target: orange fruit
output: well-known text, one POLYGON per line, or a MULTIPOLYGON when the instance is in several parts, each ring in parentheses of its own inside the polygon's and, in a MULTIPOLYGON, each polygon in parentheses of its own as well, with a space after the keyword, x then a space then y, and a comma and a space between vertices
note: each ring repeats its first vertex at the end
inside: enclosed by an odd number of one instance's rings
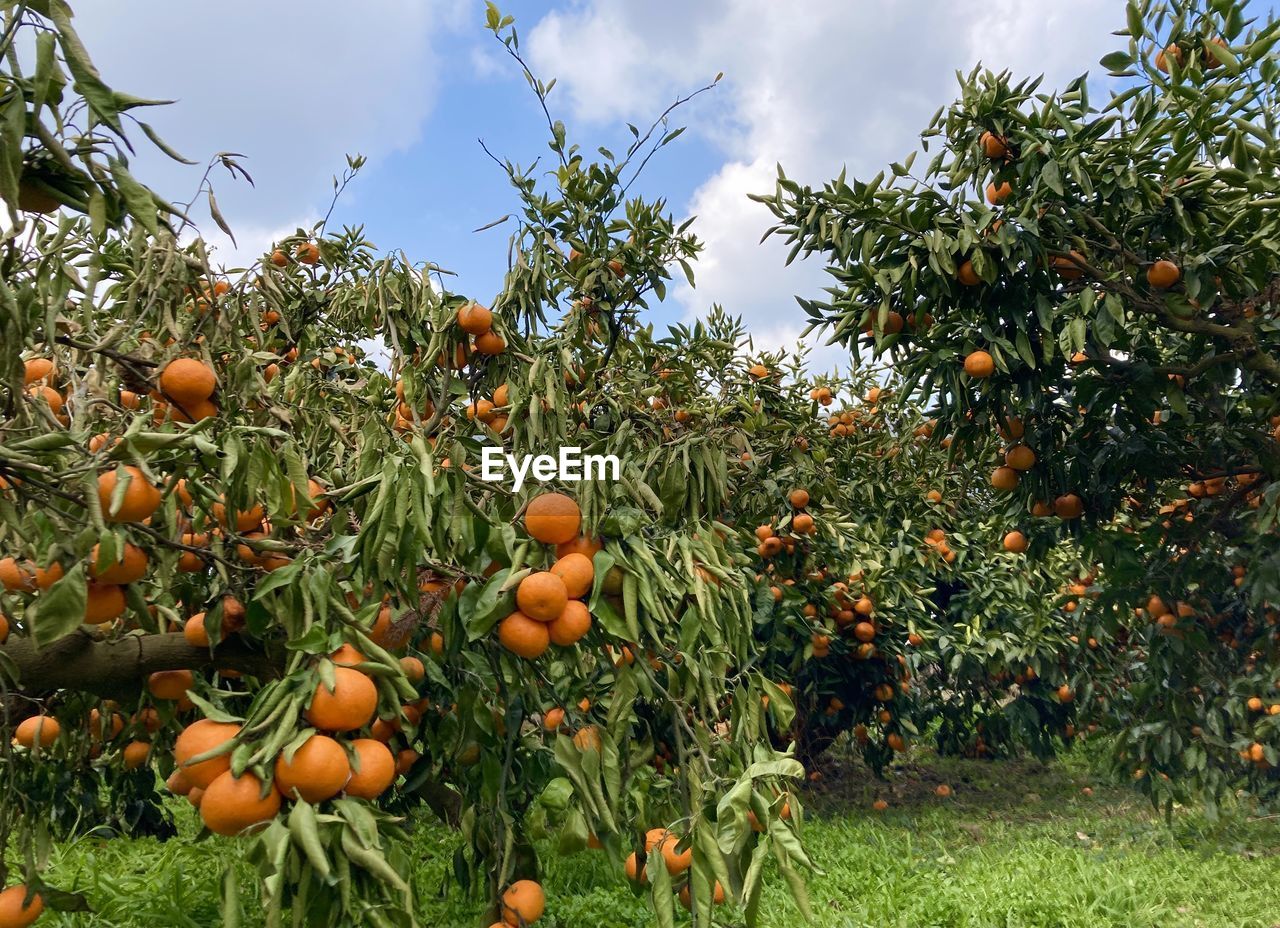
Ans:
POLYGON ((1006 452, 1005 461, 1008 466, 1018 471, 1028 471, 1034 466, 1036 459, 1034 451, 1025 445, 1020 444, 1012 447, 1006 452))
POLYGON ((946 784, 939 784, 935 790, 935 794, 941 798, 945 798, 951 796, 952 790, 950 786, 946 784))
POLYGON ((550 632, 547 624, 530 618, 522 612, 517 611, 512 613, 500 622, 498 630, 500 643, 518 656, 528 659, 534 659, 544 654, 550 644, 550 632))
POLYGON ((564 721, 565 715, 564 709, 557 707, 553 707, 544 714, 543 723, 544 730, 551 732, 557 731, 564 721))
POLYGON ((1072 702, 1074 698, 1074 694, 1071 688, 1068 684, 1062 684, 1057 690, 1057 696, 1059 701, 1064 704, 1072 702))
POLYGON ((791 525, 793 531, 797 534, 812 534, 815 529, 815 521, 812 516, 803 512, 796 515, 793 519, 791 525))
POLYGON ((506 341, 492 331, 488 331, 475 338, 475 350, 481 354, 488 356, 496 356, 502 354, 506 348, 506 341))
POLYGON ((210 641, 205 625, 205 613, 199 613, 188 618, 184 624, 183 633, 185 640, 190 644, 197 647, 209 647, 210 641))
POLYGON ((0 614, 0 645, 3 645, 7 640, 10 628, 8 618, 2 614, 0 614))
POLYGON ((978 350, 969 354, 964 361, 964 370, 970 376, 976 379, 983 379, 991 376, 995 369, 994 361, 991 355, 984 350, 978 350))
POLYGON ((531 880, 519 880, 509 886, 502 896, 502 918, 507 925, 520 926, 535 923, 542 915, 545 908, 545 895, 540 884, 531 880))
POLYGON ((36 892, 28 903, 26 900, 28 889, 24 884, 17 884, 0 891, 0 928, 26 928, 34 923, 43 912, 44 906, 42 897, 36 892))
POLYGON ((518 609, 529 618, 544 622, 550 622, 559 617, 564 610, 569 598, 567 585, 561 577, 551 571, 538 571, 527 576, 520 583, 517 589, 516 601, 518 609))
POLYGON ((1026 551, 1028 546, 1027 539, 1021 531, 1014 530, 1005 535, 1003 541, 1003 546, 1005 551, 1013 553, 1022 553, 1026 551))
POLYGON ((586 555, 579 553, 571 553, 559 558, 550 569, 551 573, 558 577, 564 582, 569 599, 577 600, 582 598, 590 592, 594 578, 594 570, 592 560, 586 555))
POLYGON ((303 242, 298 245, 295 251, 296 257, 299 263, 310 265, 315 265, 320 260, 320 252, 319 248, 315 243, 309 242, 303 242))
POLYGON ((981 280, 976 271, 971 260, 966 260, 957 268, 956 278, 963 286, 976 286, 980 284, 981 280))
POLYGON ((1013 190, 1011 185, 1007 180, 998 186, 993 182, 988 184, 986 191, 986 198, 991 205, 999 205, 1005 202, 1011 195, 1013 190))
POLYGON ((214 833, 225 836, 237 835, 249 828, 273 819, 281 808, 281 795, 273 788, 267 788, 264 796, 264 785, 258 777, 247 771, 237 778, 228 770, 216 778, 205 790, 201 798, 199 809, 201 818, 207 828, 214 833))
POLYGON ((318 803, 338 795, 351 777, 351 769, 345 749, 334 739, 324 735, 312 735, 289 757, 283 752, 277 759, 275 765, 275 787, 287 798, 297 798, 310 803, 318 803))
POLYGON ((791 491, 788 498, 791 506, 797 509, 803 509, 809 504, 810 496, 807 490, 798 488, 791 491))
MULTIPOLYGON (((235 527, 237 532, 242 533, 250 532, 261 527, 266 514, 262 505, 254 504, 245 509, 237 509, 235 519, 235 527)), ((225 527, 229 527, 228 518, 228 509, 224 502, 215 502, 210 509, 214 518, 225 527)))
POLYGON ((419 682, 425 677, 425 667, 420 659, 412 656, 400 657, 400 665, 403 671, 411 682, 419 682))
POLYGON ((136 740, 126 745, 122 753, 122 758, 126 770, 134 770, 143 766, 149 758, 151 745, 148 741, 136 740))
POLYGON ((55 415, 61 413, 65 404, 65 400, 61 393, 51 387, 41 384, 33 384, 26 392, 34 399, 43 399, 55 415))
POLYGON ((1067 520, 1078 518, 1083 514, 1083 502, 1077 494, 1066 494, 1054 500, 1054 512, 1060 519, 1067 520))
MULTIPOLYGON (((686 910, 691 910, 692 906, 690 888, 687 884, 679 892, 678 897, 681 904, 686 910)), ((726 898, 724 888, 718 880, 714 882, 713 895, 713 900, 714 904, 719 905, 724 903, 726 898)))
POLYGON ((630 882, 637 883, 643 883, 647 881, 646 870, 644 866, 639 865, 637 853, 633 851, 627 858, 624 864, 624 872, 626 877, 630 882))
POLYGON ((1050 267, 1061 277, 1066 280, 1078 280, 1083 276, 1084 270, 1080 265, 1085 261, 1084 256, 1072 249, 1066 256, 1053 256, 1050 260, 1050 267))
POLYGON ((155 514, 160 505, 162 497, 160 490, 150 483, 140 469, 134 466, 125 466, 99 475, 98 481, 98 496, 104 518, 111 523, 141 522, 155 514), (122 472, 129 480, 117 510, 112 511, 111 502, 122 472))
POLYGON ((1147 271, 1147 279, 1150 286, 1159 289, 1166 289, 1173 286, 1181 279, 1181 269, 1171 261, 1161 259, 1155 262, 1147 271))
POLYGON ((388 747, 375 739, 361 738, 350 743, 355 755, 355 762, 351 764, 350 778, 345 785, 345 794, 360 798, 375 799, 389 788, 396 776, 396 761, 388 747))
POLYGON ((887 810, 889 804, 885 799, 878 799, 873 802, 872 807, 876 811, 883 811, 887 810))
POLYGON ((38 382, 52 382, 55 369, 54 362, 47 358, 38 357, 29 359, 24 362, 24 386, 29 386, 38 382))
POLYGON ((34 577, 28 564, 21 564, 11 557, 0 559, 0 583, 6 591, 25 591, 34 589, 34 577))
POLYGON ((566 495, 559 493, 543 493, 531 501, 525 511, 524 520, 526 530, 532 538, 543 543, 559 545, 570 541, 578 536, 581 526, 581 512, 576 502, 566 495))
POLYGON ((676 835, 668 833, 659 846, 660 851, 669 874, 673 876, 677 876, 687 871, 692 866, 692 847, 688 848, 682 852, 678 850, 679 840, 676 835))
POLYGON ((171 401, 181 406, 189 412, 191 406, 209 400, 217 386, 216 374, 208 365, 198 359, 190 358, 179 358, 167 363, 159 377, 159 386, 162 393, 171 401))
POLYGON ((335 666, 334 671, 334 688, 329 690, 322 681, 318 683, 309 706, 304 714, 307 721, 319 730, 342 732, 356 730, 370 723, 377 709, 378 699, 377 687, 369 677, 354 668, 335 666))
POLYGON ((583 536, 579 536, 571 540, 557 545, 556 550, 556 555, 559 560, 571 554, 581 554, 592 560, 593 556, 604 548, 603 542, 598 538, 583 536))
POLYGON ((574 644, 587 634, 591 627, 592 619, 587 606, 580 601, 571 600, 558 618, 547 624, 550 640, 557 645, 566 647, 574 644))
POLYGON ((159 671, 151 674, 148 679, 148 689, 155 698, 160 699, 176 700, 182 698, 194 684, 194 673, 188 669, 179 670, 159 671))
POLYGON ((477 303, 472 302, 460 307, 457 312, 457 321, 461 329, 471 335, 476 336, 482 335, 490 330, 492 326, 492 313, 486 308, 477 303))
POLYGON ((989 131, 984 131, 981 135, 979 141, 985 156, 989 159, 995 160, 1004 158, 1008 153, 1007 143, 1000 137, 989 131))
POLYGON ((1006 466, 1002 466, 995 469, 992 473, 990 479, 990 483, 995 489, 1007 492, 1011 491, 1016 488, 1019 482, 1019 475, 1017 471, 1010 467, 1006 466))
POLYGON ((38 742, 40 747, 46 749, 52 746, 60 734, 60 725, 54 717, 40 715, 30 717, 22 721, 15 730, 14 738, 18 744, 31 750, 38 742))
POLYGON ((226 751, 212 758, 191 763, 192 759, 227 744, 241 730, 237 724, 216 722, 208 719, 203 719, 190 724, 179 735, 174 744, 174 761, 195 787, 207 788, 217 777, 230 768, 230 752, 226 751))
POLYGON ((86 609, 84 621, 86 624, 97 625, 107 623, 123 615, 127 607, 127 602, 123 591, 120 586, 90 581, 87 586, 86 609))
POLYGON ((600 751, 602 747, 602 739, 598 728, 594 725, 587 725, 577 731, 573 736, 573 743, 581 752, 600 751))
POLYGON ((492 402, 495 407, 505 407, 510 404, 509 391, 509 387, 507 383, 503 383, 494 391, 493 395, 492 402))
POLYGON ((125 543, 117 561, 99 565, 99 545, 95 545, 90 554, 89 561, 91 574, 99 581, 109 584, 123 585, 141 580, 146 574, 150 559, 144 550, 130 543, 125 543))

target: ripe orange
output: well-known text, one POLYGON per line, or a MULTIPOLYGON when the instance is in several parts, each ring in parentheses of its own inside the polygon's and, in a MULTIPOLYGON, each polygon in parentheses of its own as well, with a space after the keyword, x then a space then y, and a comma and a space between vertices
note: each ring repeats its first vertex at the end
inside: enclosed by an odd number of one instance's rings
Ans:
POLYGON ((1180 280, 1182 270, 1174 263, 1167 260, 1158 260, 1147 270, 1147 281, 1153 288, 1166 289, 1173 286, 1180 280))
POLYGON ((98 583, 91 580, 87 586, 86 610, 84 620, 86 624, 97 625, 107 623, 123 615, 127 607, 126 599, 122 588, 116 585, 98 583))
POLYGON ((803 512, 796 515, 792 521, 792 530, 798 534, 812 534, 815 529, 815 521, 812 516, 803 512))
POLYGON ((520 583, 517 589, 516 601, 518 609, 529 618, 544 622, 551 622, 558 618, 564 610, 569 598, 567 585, 561 577, 551 571, 538 571, 527 576, 520 583))
POLYGON ((934 791, 936 795, 942 798, 946 798, 952 795, 952 790, 950 786, 946 784, 939 784, 934 791))
POLYGON ((230 768, 230 752, 226 751, 209 759, 191 763, 192 759, 227 744, 237 735, 240 729, 237 724, 216 722, 208 719, 202 719, 187 726, 179 735, 174 744, 174 761, 195 787, 207 788, 217 777, 230 768))
POLYGON ((55 368, 53 361, 47 358, 38 357, 29 359, 24 362, 24 387, 40 382, 49 382, 53 380, 55 368))
POLYGON ((121 585, 139 581, 145 576, 149 563, 149 557, 144 550, 130 543, 125 543, 117 561, 99 565, 99 545, 95 545, 90 554, 89 561, 91 574, 102 583, 121 585))
POLYGON ((1066 280, 1078 280, 1083 276, 1084 270, 1080 265, 1085 261, 1084 256, 1072 249, 1066 256, 1053 256, 1050 260, 1050 267, 1061 277, 1066 280))
POLYGON ((1066 494, 1054 500, 1054 512, 1060 519, 1067 520, 1078 518, 1083 514, 1083 502, 1077 494, 1066 494))
POLYGON ((791 506, 797 509, 803 509, 807 507, 810 501, 810 496, 807 490, 799 488, 791 491, 788 498, 791 506))
POLYGON ((34 923, 44 910, 43 900, 39 893, 33 894, 30 902, 26 902, 28 887, 24 884, 17 884, 0 891, 0 928, 26 928, 34 923))
POLYGON ((577 731, 573 736, 573 743, 581 752, 600 751, 602 747, 602 740, 598 727, 594 725, 587 725, 577 731))
POLYGON ((547 624, 530 618, 522 612, 517 611, 512 613, 500 622, 498 630, 500 643, 518 656, 528 659, 534 659, 544 654, 550 644, 550 632, 547 624))
POLYGON ((0 645, 3 645, 6 641, 8 637, 10 628, 8 618, 0 612, 0 645))
POLYGON ((1170 59, 1174 60, 1180 68, 1183 66, 1184 58, 1184 53, 1183 49, 1173 42, 1164 48, 1157 51, 1154 63, 1158 70, 1167 73, 1171 71, 1170 59))
POLYGON ((557 731, 564 721, 565 715, 564 709, 557 707, 553 707, 544 714, 543 722, 542 722, 544 730, 551 732, 557 731))
POLYGON ((1008 153, 1007 143, 1002 138, 989 131, 984 131, 980 137, 979 141, 985 156, 989 159, 995 160, 1004 158, 1008 153))
POLYGON ((200 802, 200 815, 206 827, 215 834, 233 836, 275 817, 281 807, 281 795, 272 787, 267 788, 264 795, 264 785, 258 777, 247 771, 237 778, 228 770, 217 777, 205 790, 200 802))
POLYGON ((205 624, 205 613, 199 613, 188 618, 184 624, 183 633, 185 640, 190 644, 197 647, 209 647, 210 641, 205 624))
POLYGON ((492 328, 492 313, 486 308, 477 303, 471 302, 459 308, 457 312, 457 322, 463 331, 474 336, 481 336, 492 328))
POLYGON ((476 337, 474 346, 476 351, 487 356, 494 356, 501 355, 506 350, 506 342, 501 336, 490 330, 476 337))
POLYGON ((351 766, 351 775, 344 789, 347 795, 368 799, 373 799, 385 792, 394 780, 396 775, 396 761, 388 747, 376 739, 355 739, 351 744, 356 756, 355 761, 351 766))
POLYGON ((886 811, 889 805, 887 801, 883 799, 878 799, 873 802, 872 807, 875 811, 886 811))
POLYGON ((139 468, 129 465, 101 474, 98 479, 98 496, 104 518, 111 523, 141 522, 152 516, 160 506, 162 495, 159 489, 151 484, 139 468), (112 512, 111 502, 122 472, 129 479, 118 509, 112 512))
MULTIPOLYGON (((261 526, 266 514, 264 508, 258 504, 253 504, 245 509, 237 509, 235 517, 235 527, 237 532, 244 533, 253 531, 261 526)), ((227 507, 224 502, 215 502, 211 508, 211 513, 216 520, 224 526, 229 527, 228 519, 229 515, 227 507)))
POLYGON ((566 495, 559 493, 543 493, 531 501, 525 511, 524 520, 526 530, 534 540, 549 544, 562 544, 570 541, 578 536, 581 526, 581 511, 576 502, 566 495))
POLYGON ((286 267, 288 263, 288 257, 281 249, 274 249, 270 256, 270 262, 275 266, 281 268, 286 267))
POLYGON ((148 689, 155 698, 159 699, 176 700, 182 698, 194 684, 194 673, 188 669, 182 670, 159 671, 151 674, 148 679, 148 689))
POLYGON ((178 358, 168 363, 161 372, 159 379, 160 391, 169 399, 190 411, 191 406, 210 399, 216 388, 217 382, 215 373, 207 364, 195 358, 178 358))
POLYGON ((14 737, 18 744, 28 749, 33 748, 37 741, 41 747, 46 749, 52 746, 60 734, 60 725, 56 719, 50 716, 39 715, 25 719, 16 727, 14 737))
POLYGON ((1018 471, 1026 471, 1031 469, 1036 461, 1036 456, 1033 450, 1025 445, 1019 444, 1012 447, 1006 452, 1005 459, 1007 465, 1018 471))
MULTIPOLYGON (((714 904, 719 905, 724 903, 726 899, 725 890, 718 880, 714 882, 713 895, 713 900, 714 904)), ((678 897, 681 904, 686 910, 691 910, 692 906, 690 888, 687 884, 679 892, 678 897)))
POLYGON ((963 286, 976 286, 980 284, 981 280, 976 271, 971 260, 966 260, 957 268, 956 278, 963 286))
POLYGON ((1066 704, 1074 701, 1074 693, 1070 686, 1064 683, 1057 690, 1057 695, 1059 702, 1066 704))
POLYGON ((35 589, 34 578, 29 564, 17 562, 13 557, 0 558, 0 583, 6 591, 25 591, 35 589))
POLYGON ((861 642, 872 642, 876 636, 876 631, 875 627, 872 623, 863 621, 855 624, 854 629, 854 637, 861 642))
POLYGON ((1022 553, 1026 551, 1028 547, 1028 541, 1021 531, 1014 530, 1005 535, 1003 541, 1003 546, 1005 551, 1013 553, 1022 553))
POLYGON ((591 627, 592 621, 590 613, 586 605, 580 601, 574 600, 568 603, 559 617, 547 625, 550 640, 560 646, 568 647, 574 644, 587 634, 591 627))
POLYGON ((277 759, 275 765, 275 786, 287 798, 298 798, 310 803, 318 803, 337 795, 351 778, 351 769, 345 749, 334 739, 324 735, 312 735, 288 758, 284 752, 277 759))
POLYGON ((296 257, 300 264, 315 265, 320 260, 320 249, 315 243, 309 242, 303 242, 298 245, 295 252, 296 257))
POLYGON ((1019 475, 1017 471, 1010 467, 1006 466, 1002 466, 995 469, 992 473, 990 479, 991 485, 998 490, 1006 492, 1014 490, 1017 486, 1019 482, 1019 475))
POLYGON ((378 689, 369 677, 354 668, 335 666, 334 671, 334 688, 329 690, 322 681, 317 684, 310 704, 305 713, 305 717, 310 724, 320 730, 341 732, 350 731, 364 727, 373 719, 378 703, 378 689))
POLYGON ((410 681, 415 683, 421 681, 425 675, 425 666, 419 658, 410 656, 400 658, 400 665, 403 671, 410 681))
POLYGON ((603 549, 603 543, 599 538, 586 536, 579 536, 571 540, 557 545, 556 550, 556 555, 559 560, 571 554, 581 554, 590 559, 594 558, 594 555, 603 549))
POLYGON ((127 770, 134 770, 143 766, 149 758, 151 745, 148 741, 134 740, 125 746, 122 755, 124 765, 127 770))
POLYGON ((564 582, 569 599, 575 600, 583 598, 590 592, 594 578, 594 570, 592 560, 586 555, 579 553, 572 553, 560 557, 549 570, 564 582))
POLYGON ((65 399, 61 393, 49 386, 40 384, 35 384, 28 388, 27 393, 34 399, 43 399, 55 415, 61 413, 65 405, 65 399))
POLYGON ((540 883, 527 879, 517 881, 507 888, 502 897, 502 919, 509 926, 521 926, 535 923, 542 915, 545 908, 545 895, 540 883))
POLYGON ((994 360, 990 354, 984 350, 977 350, 967 355, 964 361, 964 370, 970 376, 976 379, 983 379, 991 376, 995 369, 994 360))
POLYGON ((673 876, 677 876, 687 871, 692 866, 692 846, 682 852, 677 849, 680 842, 677 836, 668 832, 660 844, 659 848, 669 874, 673 876))
POLYGON ((635 883, 642 883, 647 882, 646 867, 639 865, 637 853, 633 851, 627 858, 624 864, 624 872, 628 881, 635 883))
POLYGON ((988 184, 986 191, 986 198, 991 205, 999 205, 1005 202, 1013 192, 1010 182, 1005 181, 997 187, 994 182, 988 184))

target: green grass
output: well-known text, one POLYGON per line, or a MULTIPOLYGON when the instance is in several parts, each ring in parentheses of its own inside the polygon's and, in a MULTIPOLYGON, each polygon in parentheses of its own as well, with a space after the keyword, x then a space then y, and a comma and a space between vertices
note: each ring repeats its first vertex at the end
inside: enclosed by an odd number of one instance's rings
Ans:
MULTIPOLYGON (((1170 826, 1126 790, 1093 785, 1092 798, 1080 792, 1092 780, 1083 759, 1071 758, 1048 767, 1033 763, 932 760, 897 773, 887 784, 873 780, 859 766, 837 760, 827 765, 825 781, 805 791, 805 840, 821 872, 810 879, 815 925, 830 928, 1267 928, 1280 925, 1280 819, 1249 819, 1239 809, 1213 824, 1197 811, 1179 810, 1170 826), (942 781, 955 788, 952 799, 938 799, 932 791, 942 781), (879 796, 891 801, 888 812, 874 813, 869 804, 879 796)), ((49 876, 51 883, 86 893, 96 913, 45 916, 40 925, 183 928, 216 925, 220 869, 234 841, 85 840, 54 849, 49 876)), ((652 923, 644 901, 634 896, 601 853, 589 852, 564 859, 547 854, 548 909, 539 927, 641 928, 652 923)), ((418 864, 413 877, 424 923, 436 928, 476 928, 480 905, 444 888, 456 837, 424 820, 413 837, 418 864)), ((801 925, 800 915, 776 878, 767 891, 759 922, 767 927, 801 925)), ((253 904, 246 899, 244 924, 257 925, 253 904)), ((195 833, 195 817, 184 811, 184 835, 195 833)), ((740 924, 733 910, 723 910, 724 924, 740 924)))

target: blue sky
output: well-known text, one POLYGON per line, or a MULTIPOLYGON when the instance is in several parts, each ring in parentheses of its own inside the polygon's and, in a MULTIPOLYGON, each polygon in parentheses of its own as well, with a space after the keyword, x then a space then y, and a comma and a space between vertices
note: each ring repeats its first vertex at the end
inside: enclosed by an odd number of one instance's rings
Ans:
MULTIPOLYGON (((1086 0, 1052 5, 1034 0, 701 0, 506 0, 499 6, 516 17, 525 55, 541 78, 559 78, 550 105, 585 149, 626 147, 626 121, 645 125, 674 99, 725 72, 723 84, 679 111, 677 121, 691 128, 651 163, 642 192, 666 196, 678 218, 698 214, 694 229, 707 243, 695 290, 676 286, 651 318, 660 325, 690 318, 717 302, 744 318, 761 346, 792 344, 805 323, 792 295, 817 293, 824 277, 814 261, 785 269, 779 244, 757 245, 770 216, 745 194, 771 187, 776 162, 801 181, 819 184, 847 165, 851 174, 870 176, 915 148, 918 130, 955 94, 955 73, 979 62, 1025 74, 1046 74, 1050 87, 1088 70, 1120 41, 1108 34, 1123 25, 1123 0, 1086 0)), ((146 114, 179 151, 202 162, 219 149, 242 152, 257 188, 215 176, 220 204, 237 233, 239 250, 222 243, 228 265, 260 253, 275 237, 323 216, 346 153, 361 152, 370 160, 335 212, 334 222, 363 224, 371 241, 458 272, 455 288, 485 301, 497 290, 505 264, 505 231, 471 232, 517 205, 501 170, 480 151, 479 137, 499 156, 524 164, 547 152, 544 119, 518 69, 483 26, 483 0, 314 0, 306 5, 242 0, 194 4, 117 0, 76 4, 79 29, 109 84, 134 94, 181 100, 177 106, 146 114)), ((186 200, 200 173, 140 151, 138 172, 162 191, 186 200)), ((819 367, 845 362, 838 350, 826 348, 814 357, 819 367)), ((1265 17, 1274 5, 1254 2, 1252 12, 1265 17)))

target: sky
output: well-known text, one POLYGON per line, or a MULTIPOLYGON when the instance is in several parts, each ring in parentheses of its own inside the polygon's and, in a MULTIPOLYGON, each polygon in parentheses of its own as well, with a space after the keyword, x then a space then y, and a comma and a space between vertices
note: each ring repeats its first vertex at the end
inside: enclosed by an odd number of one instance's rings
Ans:
MULTIPOLYGON (((691 216, 706 249, 695 268, 697 287, 675 286, 649 319, 659 326, 692 320, 716 303, 745 319, 758 347, 792 346, 806 323, 794 295, 819 296, 825 276, 818 260, 786 264, 782 240, 758 243, 772 216, 746 194, 772 190, 778 163, 794 179, 817 187, 847 166, 850 176, 869 178, 918 147, 918 134, 938 108, 956 97, 956 74, 979 63, 1020 76, 1046 75, 1046 87, 1057 87, 1086 71, 1105 81, 1098 59, 1124 42, 1109 33, 1124 26, 1123 0, 1081 0, 1061 5, 1032 0, 644 0, 502 0, 501 11, 515 16, 523 54, 541 79, 558 79, 549 106, 585 151, 626 149, 628 122, 646 126, 673 100, 725 73, 718 87, 679 110, 673 123, 689 129, 650 163, 638 192, 665 197, 678 220, 691 216)), ((228 267, 252 261, 279 237, 324 216, 347 154, 362 153, 369 161, 335 207, 330 225, 361 225, 374 244, 456 272, 450 288, 487 303, 502 284, 508 231, 473 232, 519 205, 502 171, 479 147, 522 165, 549 156, 545 120, 517 66, 484 25, 484 0, 314 0, 307 4, 223 0, 216 4, 117 0, 76 4, 76 26, 109 85, 136 95, 179 102, 143 113, 165 139, 201 167, 181 167, 139 143, 134 172, 177 203, 191 199, 208 159, 219 151, 239 152, 256 185, 213 174, 219 205, 237 235, 234 248, 207 219, 201 226, 228 267)), ((817 349, 811 366, 825 368, 848 362, 840 348, 817 349)), ((1252 13, 1266 15, 1272 7, 1255 1, 1252 13)))

